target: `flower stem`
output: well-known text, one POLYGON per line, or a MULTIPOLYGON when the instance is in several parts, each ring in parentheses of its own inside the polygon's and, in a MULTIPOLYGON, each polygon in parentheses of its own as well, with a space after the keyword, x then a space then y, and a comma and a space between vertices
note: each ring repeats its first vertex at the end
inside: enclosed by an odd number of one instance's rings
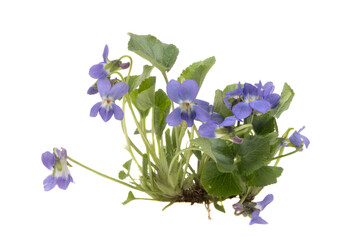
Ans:
POLYGON ((119 57, 119 61, 124 58, 129 58, 130 62, 130 65, 128 75, 126 79, 126 83, 130 82, 129 81, 130 76, 132 68, 133 62, 132 58, 128 55, 126 55, 122 56, 120 59, 119 57))
MULTIPOLYGON (((268 160, 271 161, 277 159, 276 164, 275 162, 274 166, 277 166, 279 162, 279 160, 283 157, 285 157, 293 154, 303 149, 302 148, 301 146, 300 148, 296 149, 296 150, 289 153, 283 155, 280 155, 271 159, 268 160)), ((281 152, 279 153, 281 154, 281 152)))
MULTIPOLYGON (((126 117, 124 117, 121 122, 123 132, 125 136, 127 146, 127 150, 128 150, 133 160, 138 167, 141 173, 142 173, 142 168, 141 166, 134 155, 134 154, 131 148, 132 147, 131 143, 132 143, 131 139, 129 138, 126 126, 126 120, 125 122, 126 117)), ((122 108, 123 112, 125 112, 126 99, 124 96, 122 108)), ((133 144, 135 151, 136 149, 138 150, 140 155, 142 154, 134 144, 133 144)))
POLYGON ((82 164, 68 156, 67 155, 67 159, 68 159, 72 162, 92 172, 98 175, 108 179, 119 183, 128 187, 132 188, 136 190, 140 190, 140 189, 134 186, 119 180, 112 177, 106 175, 90 168, 82 164))
POLYGON ((242 204, 246 199, 246 197, 247 197, 250 190, 250 187, 247 187, 246 191, 242 198, 242 199, 238 202, 242 204))

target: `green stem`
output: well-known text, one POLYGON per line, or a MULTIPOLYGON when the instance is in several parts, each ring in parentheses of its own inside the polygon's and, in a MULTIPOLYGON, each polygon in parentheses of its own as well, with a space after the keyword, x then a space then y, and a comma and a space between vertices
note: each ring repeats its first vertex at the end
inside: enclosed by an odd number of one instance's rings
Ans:
POLYGON ((129 138, 129 142, 132 148, 141 156, 143 156, 143 154, 132 141, 129 137, 128 140, 129 138))
POLYGON ((146 135, 138 121, 135 113, 133 109, 129 95, 126 95, 123 97, 127 99, 126 100, 130 109, 131 112, 134 120, 139 132, 142 139, 145 145, 152 157, 155 162, 158 162, 158 157, 156 156, 155 151, 153 151, 150 143, 146 136, 146 135))
POLYGON ((242 198, 239 202, 240 204, 241 202, 241 204, 245 201, 250 189, 250 187, 247 187, 246 191, 242 198))
POLYGON ((119 61, 124 58, 129 58, 130 62, 130 65, 128 75, 126 79, 126 83, 130 82, 129 81, 130 76, 132 68, 133 62, 132 58, 128 55, 125 55, 118 59, 119 61))
MULTIPOLYGON (((125 122, 126 117, 124 117, 121 122, 123 132, 125 136, 127 146, 127 150, 128 150, 133 160, 138 167, 141 173, 142 173, 142 168, 141 166, 134 155, 134 154, 131 148, 132 147, 131 143, 132 143, 131 139, 129 138, 126 126, 126 120, 125 122)), ((123 100, 122 111, 125 112, 126 100, 125 96, 123 100)), ((139 149, 134 145, 133 144, 134 148, 139 149)))
MULTIPOLYGON (((277 166, 279 162, 279 160, 283 157, 285 157, 293 154, 301 150, 302 150, 303 147, 301 147, 297 149, 296 150, 289 153, 283 155, 280 155, 271 159, 268 160, 271 161, 277 159, 278 159, 274 165, 275 166, 277 166)), ((281 154, 281 152, 279 153, 281 154)))
MULTIPOLYGON (((288 136, 291 130, 293 130, 293 128, 288 128, 286 132, 282 135, 282 138, 286 139, 288 136)), ((282 146, 279 152, 278 156, 281 156, 283 153, 285 148, 286 147, 282 146)), ((278 158, 278 159, 274 165, 275 166, 277 166, 279 164, 280 158, 278 158)))
POLYGON ((189 147, 191 148, 186 148, 178 151, 172 159, 170 165, 168 173, 170 176, 172 168, 174 163, 178 158, 180 154, 186 151, 199 150, 201 149, 197 148, 189 147))
POLYGON ((132 188, 136 190, 140 190, 140 189, 134 186, 119 180, 106 175, 90 168, 80 163, 68 156, 67 155, 67 159, 68 159, 72 162, 92 172, 98 175, 108 179, 119 183, 128 187, 132 188))
MULTIPOLYGON (((169 81, 165 71, 161 71, 162 74, 166 84, 167 85, 169 81)), ((172 106, 172 110, 174 110, 174 104, 172 100, 171 104, 172 106)))

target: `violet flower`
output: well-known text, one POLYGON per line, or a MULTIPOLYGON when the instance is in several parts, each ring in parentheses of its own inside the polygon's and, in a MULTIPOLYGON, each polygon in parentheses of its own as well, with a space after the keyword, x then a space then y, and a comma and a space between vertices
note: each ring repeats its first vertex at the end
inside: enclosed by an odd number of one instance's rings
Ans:
POLYGON ((122 110, 119 106, 115 104, 115 100, 116 100, 122 97, 127 93, 129 88, 128 84, 124 83, 125 82, 120 82, 112 86, 110 82, 107 78, 102 78, 97 80, 97 87, 101 97, 102 101, 97 103, 91 108, 90 115, 92 117, 96 117, 99 111, 100 116, 102 117, 103 121, 107 122, 114 115, 115 119, 119 120, 123 119, 124 114, 122 110))
POLYGON ((258 84, 254 84, 257 86, 258 90, 259 98, 268 101, 271 105, 271 109, 273 109, 277 107, 280 101, 280 95, 273 92, 275 88, 275 87, 272 82, 267 82, 264 86, 260 80, 258 84))
POLYGON ((183 120, 186 121, 188 127, 192 127, 196 118, 201 121, 208 121, 210 118, 208 111, 196 104, 194 102, 199 90, 198 84, 193 80, 187 80, 182 83, 175 80, 171 80, 167 85, 167 94, 170 99, 176 103, 180 106, 176 108, 167 116, 166 121, 170 126, 178 126, 183 120))
POLYGON ((271 105, 267 100, 261 99, 259 97, 258 89, 254 86, 250 84, 246 83, 245 82, 242 92, 243 101, 238 103, 232 107, 232 111, 234 115, 237 119, 244 119, 248 117, 252 113, 252 109, 262 113, 266 113, 269 109, 271 105))
POLYGON ((98 79, 106 77, 112 73, 117 70, 129 68, 130 67, 130 63, 129 62, 123 63, 122 62, 118 60, 110 61, 108 60, 108 56, 109 50, 108 45, 105 45, 105 47, 103 53, 103 62, 101 62, 92 66, 89 71, 89 75, 94 79, 98 79))
POLYGON ((295 131, 289 138, 290 142, 294 144, 298 148, 302 146, 303 143, 303 141, 305 146, 307 149, 310 143, 310 140, 305 136, 299 133, 306 127, 304 125, 299 131, 295 131))
POLYGON ((256 224, 267 224, 267 222, 259 216, 260 212, 264 210, 267 205, 272 202, 274 198, 272 194, 268 194, 263 200, 264 201, 257 202, 256 206, 254 207, 255 209, 251 216, 251 220, 249 224, 251 225, 256 224))
POLYGON ((228 101, 233 98, 233 102, 235 100, 241 99, 240 98, 242 94, 242 89, 240 81, 238 84, 238 88, 234 90, 226 92, 225 93, 226 96, 223 99, 223 101, 226 107, 230 109, 232 109, 232 107, 234 103, 235 102, 231 103, 228 101))
POLYGON ((61 151, 58 149, 54 149, 55 153, 51 153, 48 151, 43 153, 41 158, 42 160, 43 165, 49 169, 49 170, 53 170, 53 173, 46 178, 43 182, 45 191, 49 191, 52 189, 57 185, 60 189, 66 190, 70 183, 71 182, 73 182, 73 178, 72 178, 69 170, 67 164, 67 154, 66 149, 62 148, 61 147, 61 151))
POLYGON ((243 203, 245 204, 239 203, 233 204, 233 207, 235 211, 234 214, 237 215, 251 216, 251 220, 249 224, 251 225, 256 224, 267 224, 267 222, 259 216, 260 212, 264 210, 266 206, 272 202, 274 198, 272 194, 268 194, 262 201, 258 202, 253 202, 243 203))
POLYGON ((92 78, 97 79, 103 78, 108 76, 111 73, 104 67, 107 65, 108 61, 107 57, 108 57, 109 50, 108 45, 105 45, 105 47, 103 53, 103 62, 101 62, 92 66, 89 71, 89 74, 92 78))

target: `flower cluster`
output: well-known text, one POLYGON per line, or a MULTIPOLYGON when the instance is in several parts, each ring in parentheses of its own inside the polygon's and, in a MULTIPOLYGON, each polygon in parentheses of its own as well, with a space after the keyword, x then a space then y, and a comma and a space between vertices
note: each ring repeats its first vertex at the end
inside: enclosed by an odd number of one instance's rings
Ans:
POLYGON ((129 86, 124 82, 115 81, 111 81, 108 77, 113 73, 119 70, 129 68, 130 64, 129 62, 123 63, 119 60, 109 61, 108 58, 109 49, 107 45, 106 45, 103 52, 103 62, 101 62, 92 66, 89 71, 89 74, 92 78, 97 79, 96 83, 88 89, 87 93, 91 95, 99 92, 101 97, 102 101, 97 103, 91 108, 90 115, 92 117, 96 117, 98 113, 105 122, 109 121, 113 115, 118 120, 122 120, 124 115, 122 109, 117 105, 115 103, 116 100, 121 98, 128 92, 129 86))
POLYGON ((67 158, 67 154, 66 149, 62 148, 61 147, 61 152, 60 150, 55 148, 53 153, 52 153, 48 151, 43 153, 41 158, 42 160, 43 165, 49 169, 50 170, 52 170, 52 174, 47 177, 43 182, 45 191, 48 191, 52 189, 57 185, 60 189, 66 190, 70 183, 71 182, 73 182, 73 179, 68 168, 67 158))

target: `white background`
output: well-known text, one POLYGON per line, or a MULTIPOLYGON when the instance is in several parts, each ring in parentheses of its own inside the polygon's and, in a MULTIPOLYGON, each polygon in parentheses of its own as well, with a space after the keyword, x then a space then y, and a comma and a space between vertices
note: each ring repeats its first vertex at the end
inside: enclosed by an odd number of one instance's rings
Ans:
MULTIPOLYGON (((352 221, 352 118, 350 114, 352 109, 353 53, 352 14, 353 6, 351 1, 137 1, 33 1, 1 1, 0 6, 1 115, 0 228, 0 239, 234 239, 300 239, 321 238, 352 239, 351 227, 352 221), (99 100, 99 96, 88 96, 85 91, 95 82, 87 75, 90 66, 101 61, 104 45, 109 44, 111 60, 129 53, 135 59, 133 74, 139 74, 146 62, 127 50, 128 32, 155 35, 163 42, 175 44, 181 50, 176 64, 168 74, 168 78, 177 78, 183 69, 193 62, 215 55, 217 62, 210 71, 199 94, 200 99, 212 101, 215 89, 240 81, 251 83, 273 81, 279 94, 285 81, 293 88, 296 94, 289 111, 285 112, 278 122, 282 133, 288 127, 307 127, 303 132, 311 141, 309 149, 280 161, 284 171, 277 184, 266 188, 255 200, 261 200, 268 193, 274 194, 275 200, 261 214, 270 224, 249 226, 249 219, 234 216, 231 206, 235 200, 225 202, 226 214, 211 210, 212 221, 208 220, 205 208, 201 205, 176 204, 165 211, 160 210, 166 205, 156 202, 136 201, 124 206, 120 203, 125 200, 129 189, 75 166, 70 170, 75 181, 65 192, 57 188, 45 193, 41 182, 50 172, 41 164, 40 155, 54 147, 66 147, 70 156, 104 173, 116 177, 122 165, 130 157, 123 147, 125 143, 119 122, 113 119, 106 124, 99 118, 89 118, 90 108, 99 100)), ((153 72, 159 79, 159 87, 166 88, 159 72, 153 72)), ((131 117, 127 115, 129 128, 132 133, 131 117)), ((141 193, 135 192, 135 196, 144 197, 141 193)))

